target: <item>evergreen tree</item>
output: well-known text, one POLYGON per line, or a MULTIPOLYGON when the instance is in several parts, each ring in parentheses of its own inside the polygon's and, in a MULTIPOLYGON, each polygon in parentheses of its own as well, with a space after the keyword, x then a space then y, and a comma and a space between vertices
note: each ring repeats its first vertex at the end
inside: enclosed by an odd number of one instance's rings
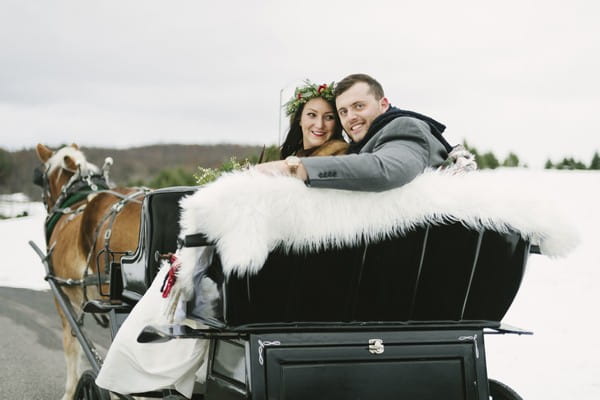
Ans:
POLYGON ((587 166, 582 162, 578 160, 577 159, 574 163, 574 169, 582 170, 586 170, 587 168, 587 166))
POLYGON ((550 169, 554 168, 554 166, 551 160, 549 159, 548 159, 545 164, 544 168, 546 169, 550 169))
POLYGON ((570 158, 563 158, 563 160, 559 163, 555 165, 556 170, 557 169, 576 170, 588 169, 587 168, 583 162, 576 160, 572 157, 568 157, 570 158))
MULTIPOLYGON (((500 166, 500 164, 493 152, 489 151, 480 155, 476 148, 469 146, 467 142, 464 140, 463 145, 467 150, 473 154, 477 163, 479 169, 494 169, 500 166)), ((514 160, 511 156, 511 162, 516 162, 518 166, 519 161, 517 156, 512 153, 510 154, 514 156, 514 160)))
POLYGON ((479 168, 484 169, 486 168, 493 169, 497 168, 500 165, 498 160, 492 152, 486 152, 480 157, 479 168))
POLYGON ((511 152, 510 152, 502 164, 505 167, 518 167, 519 165, 519 159, 517 155, 511 152))
POLYGON ((590 163, 589 168, 591 170, 599 170, 600 168, 600 156, 598 152, 596 151, 590 163))

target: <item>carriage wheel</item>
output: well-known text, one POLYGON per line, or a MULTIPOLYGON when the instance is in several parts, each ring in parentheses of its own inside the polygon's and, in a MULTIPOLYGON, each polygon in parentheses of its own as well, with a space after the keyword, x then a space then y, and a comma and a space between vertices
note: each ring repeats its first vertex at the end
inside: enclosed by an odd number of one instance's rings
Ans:
POLYGON ((105 390, 100 388, 95 384, 96 374, 93 370, 86 370, 81 376, 79 380, 75 391, 74 400, 110 400, 110 396, 109 392, 105 390))
POLYGON ((490 395, 493 400, 523 400, 523 398, 507 385, 493 379, 489 379, 489 383, 490 395))

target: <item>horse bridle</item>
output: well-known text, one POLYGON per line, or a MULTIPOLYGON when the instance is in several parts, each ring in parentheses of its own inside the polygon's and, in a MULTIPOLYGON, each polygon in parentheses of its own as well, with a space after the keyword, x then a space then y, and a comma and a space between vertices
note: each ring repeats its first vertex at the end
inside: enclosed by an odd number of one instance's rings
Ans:
POLYGON ((33 183, 38 186, 42 189, 42 198, 44 205, 48 212, 48 200, 50 196, 50 188, 48 175, 49 167, 45 168, 43 164, 34 168, 33 179, 33 183))

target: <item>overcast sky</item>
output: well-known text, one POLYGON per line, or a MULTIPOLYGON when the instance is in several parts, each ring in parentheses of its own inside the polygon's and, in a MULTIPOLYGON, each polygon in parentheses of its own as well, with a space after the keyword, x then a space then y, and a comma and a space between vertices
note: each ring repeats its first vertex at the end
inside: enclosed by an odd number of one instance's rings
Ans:
POLYGON ((306 77, 318 82, 338 80, 351 73, 366 72, 380 81, 393 105, 427 114, 447 125, 446 138, 453 144, 465 139, 481 151, 492 150, 502 159, 511 150, 532 167, 542 167, 546 159, 573 156, 588 163, 600 144, 600 2, 592 0, 542 1, 507 0, 502 2, 480 1, 312 1, 82 1, 0 0, 0 147, 16 150, 42 142, 50 146, 73 141, 83 145, 128 147, 154 143, 222 143, 273 144, 279 141, 280 92, 285 103, 296 85, 306 77))

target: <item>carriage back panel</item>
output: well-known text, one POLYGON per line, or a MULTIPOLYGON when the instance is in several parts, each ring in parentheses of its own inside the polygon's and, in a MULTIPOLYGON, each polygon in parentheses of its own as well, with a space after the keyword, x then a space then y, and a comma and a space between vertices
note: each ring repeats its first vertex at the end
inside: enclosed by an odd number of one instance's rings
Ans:
MULTIPOLYGON (((408 234, 376 243, 352 248, 325 251, 319 254, 299 255, 284 254, 280 251, 272 253, 262 270, 256 276, 230 277, 223 285, 222 295, 227 298, 216 303, 225 325, 234 326, 254 323, 385 321, 483 320, 500 321, 507 311, 519 288, 530 246, 519 234, 469 230, 459 224, 450 225, 422 227, 408 234)), ((218 263, 210 268, 220 268, 218 263)))

